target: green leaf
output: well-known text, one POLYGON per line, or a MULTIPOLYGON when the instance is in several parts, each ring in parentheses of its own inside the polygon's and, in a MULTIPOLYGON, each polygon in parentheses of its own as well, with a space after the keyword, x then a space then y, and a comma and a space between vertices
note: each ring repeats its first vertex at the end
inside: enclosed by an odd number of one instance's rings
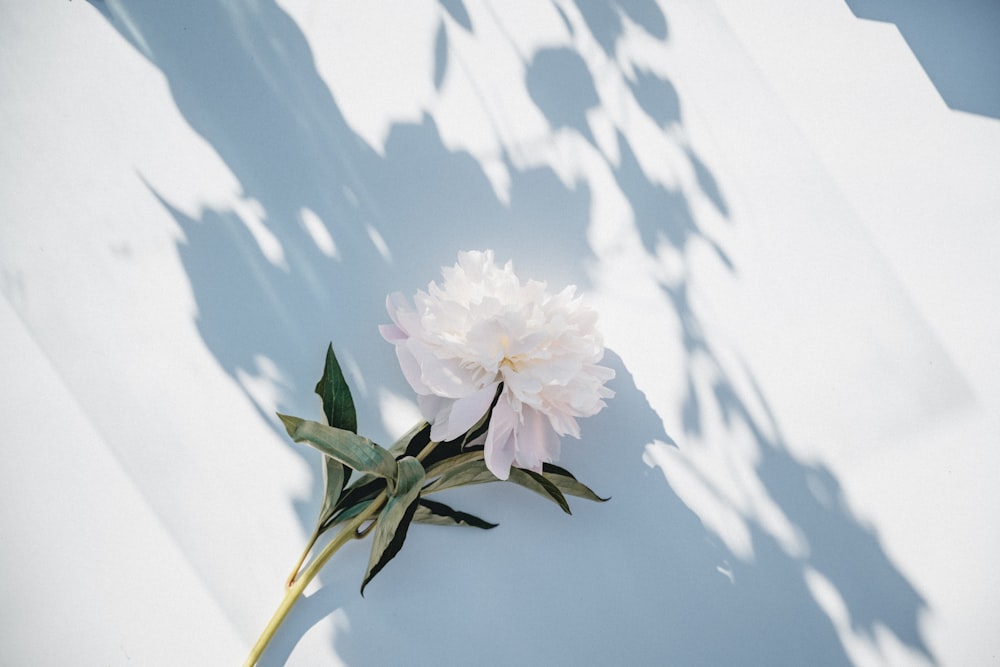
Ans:
POLYGON ((349 431, 294 417, 278 414, 290 437, 297 442, 306 442, 327 455, 355 470, 370 473, 395 482, 397 463, 391 454, 368 439, 349 431))
POLYGON ((438 463, 428 470, 428 477, 438 477, 425 488, 424 493, 428 494, 455 487, 494 482, 500 481, 488 469, 482 458, 482 451, 476 451, 457 455, 438 463))
POLYGON ((340 500, 337 505, 338 509, 360 501, 360 500, 373 498, 386 488, 386 479, 367 473, 365 473, 357 478, 354 483, 347 487, 342 495, 340 500))
MULTIPOLYGON (((490 472, 482 458, 482 451, 473 451, 452 457, 435 465, 428 470, 427 478, 436 478, 422 491, 425 495, 456 487, 501 481, 490 472)), ((541 474, 528 470, 512 467, 508 481, 523 486, 555 502, 567 513, 572 514, 563 490, 564 486, 567 493, 589 499, 603 500, 583 485, 576 481, 571 474, 563 469, 553 466, 555 470, 548 475, 541 474)))
POLYGON ((346 488, 330 516, 325 517, 321 524, 320 535, 330 528, 355 516, 362 510, 387 487, 387 480, 370 474, 364 474, 357 479, 355 483, 346 488))
POLYGON ((370 497, 367 497, 362 500, 352 503, 344 503, 337 513, 332 517, 327 524, 322 527, 324 531, 335 525, 345 522, 355 517, 367 508, 377 495, 376 493, 370 497))
POLYGON ((396 484, 378 518, 374 533, 372 550, 367 571, 361 587, 362 596, 367 585, 372 579, 401 549, 410 523, 417 509, 420 492, 425 476, 424 468, 419 461, 412 457, 405 457, 398 462, 398 472, 396 484))
POLYGON ((341 498, 346 480, 351 470, 341 462, 327 455, 323 455, 323 471, 324 495, 317 523, 322 525, 333 515, 341 498))
POLYGON ((344 490, 343 499, 347 496, 359 492, 369 493, 372 497, 385 488, 385 478, 369 473, 364 473, 355 479, 353 483, 344 490))
POLYGON ((447 505, 421 497, 412 522, 420 523, 451 526, 458 525, 466 525, 483 529, 490 529, 495 527, 499 524, 489 522, 470 514, 455 510, 447 505))
POLYGON ((354 401, 333 350, 331 343, 327 351, 323 375, 315 387, 315 393, 319 395, 322 401, 324 413, 328 424, 333 427, 357 433, 357 421, 354 401))
MULTIPOLYGON (((321 398, 324 414, 329 426, 357 433, 357 422, 355 406, 350 391, 335 355, 331 343, 328 347, 323 373, 315 388, 315 393, 321 398)), ((324 458, 323 474, 324 482, 324 496, 319 515, 318 524, 322 525, 333 515, 344 489, 351 476, 351 468, 327 454, 324 458)))
POLYGON ((421 446, 426 445, 429 439, 430 424, 426 422, 420 422, 403 435, 389 448, 389 452, 395 456, 398 457, 406 452, 411 442, 415 440, 425 440, 421 446))
POLYGON ((563 494, 557 486, 551 481, 541 474, 532 471, 519 468, 511 467, 509 477, 509 481, 529 489, 557 503, 567 514, 571 514, 570 508, 563 494))
POLYGON ((554 484, 564 495, 568 495, 598 502, 605 502, 611 498, 603 498, 599 496, 588 487, 580 482, 568 471, 560 467, 553 464, 547 463, 543 465, 543 476, 554 484))
POLYGON ((482 449, 481 449, 454 454, 447 458, 436 462, 432 465, 428 465, 426 459, 423 463, 426 469, 426 477, 430 479, 448 472, 471 461, 482 461, 484 454, 482 449))

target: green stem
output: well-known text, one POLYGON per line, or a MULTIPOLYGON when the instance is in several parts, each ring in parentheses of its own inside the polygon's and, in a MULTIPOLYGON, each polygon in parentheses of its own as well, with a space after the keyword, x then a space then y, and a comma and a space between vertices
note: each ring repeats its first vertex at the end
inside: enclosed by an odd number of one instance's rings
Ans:
POLYGON ((257 641, 243 666, 250 667, 256 664, 261 655, 288 614, 295 602, 318 572, 339 548, 355 537, 355 532, 363 523, 371 518, 380 509, 386 498, 385 491, 376 497, 366 509, 347 523, 339 533, 332 539, 286 591, 285 596, 257 641))
MULTIPOLYGON (((348 522, 341 530, 323 549, 286 591, 284 597, 252 649, 244 664, 244 667, 253 667, 257 662, 298 598, 304 591, 307 586, 340 547, 356 537, 358 528, 374 516, 381 508, 387 497, 386 491, 382 491, 362 512, 348 522)), ((431 442, 415 457, 422 461, 437 446, 438 442, 431 442)))
POLYGON ((318 539, 320 535, 321 524, 318 524, 316 528, 313 532, 306 546, 295 565, 286 581, 286 588, 291 588, 294 584, 302 566, 318 539))

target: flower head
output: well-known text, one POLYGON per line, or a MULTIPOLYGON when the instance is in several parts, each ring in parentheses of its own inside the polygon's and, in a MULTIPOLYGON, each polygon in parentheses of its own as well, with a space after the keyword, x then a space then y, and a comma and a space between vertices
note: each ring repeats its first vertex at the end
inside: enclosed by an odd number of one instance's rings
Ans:
POLYGON ((426 292, 418 291, 411 305, 400 292, 388 296, 387 307, 394 324, 381 326, 382 337, 394 344, 403 374, 418 396, 420 410, 431 425, 431 439, 438 441, 452 440, 466 433, 486 414, 496 396, 497 400, 491 416, 485 442, 485 462, 490 471, 500 479, 507 479, 511 465, 536 471, 559 456, 559 435, 580 436, 576 418, 597 414, 613 394, 604 384, 614 376, 614 370, 598 365, 604 354, 602 339, 595 329, 597 314, 584 305, 572 285, 556 294, 549 294, 544 283, 530 280, 522 285, 509 262, 498 268, 492 251, 459 253, 457 264, 442 269, 443 284, 430 283, 426 292))

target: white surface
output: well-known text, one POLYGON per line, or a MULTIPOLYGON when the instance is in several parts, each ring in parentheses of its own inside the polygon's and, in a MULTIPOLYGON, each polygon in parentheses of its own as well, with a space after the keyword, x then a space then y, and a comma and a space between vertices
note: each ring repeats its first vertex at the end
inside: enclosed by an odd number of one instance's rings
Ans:
POLYGON ((98 664, 223 664, 242 648, 239 635, 205 588, 203 581, 118 462, 5 300, 0 305, 0 321, 4 335, 0 368, 7 379, 2 392, 2 414, 7 453, 2 471, 3 576, 0 585, 8 622, 3 633, 3 661, 10 665, 87 663, 98 664))
POLYGON ((489 533, 416 527, 399 557, 358 597, 366 546, 345 548, 279 634, 267 664, 446 664, 474 649, 483 664, 991 664, 998 661, 997 530, 1000 417, 996 257, 1000 247, 1000 120, 948 109, 893 25, 859 20, 840 2, 699 3, 601 5, 413 2, 388 14, 355 2, 172 3, 169 8, 119 1, 0 5, 0 279, 3 346, 3 546, 0 574, 6 617, 0 647, 4 664, 222 664, 238 662, 268 618, 317 508, 318 461, 281 435, 274 409, 310 417, 318 409, 310 392, 329 339, 349 372, 364 432, 380 441, 408 427, 414 410, 390 349, 375 334, 386 292, 421 287, 462 248, 493 247, 528 276, 581 284, 596 305, 620 375, 612 408, 584 426, 584 440, 566 444, 566 465, 613 501, 599 506, 576 503, 572 519, 509 487, 477 488, 453 495, 454 504, 502 524, 489 533))

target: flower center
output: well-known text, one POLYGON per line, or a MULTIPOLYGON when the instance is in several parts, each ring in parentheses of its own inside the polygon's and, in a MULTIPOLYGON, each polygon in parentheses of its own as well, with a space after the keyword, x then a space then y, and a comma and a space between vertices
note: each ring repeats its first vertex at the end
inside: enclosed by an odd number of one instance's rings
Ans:
POLYGON ((506 367, 515 372, 520 372, 520 366, 524 361, 525 354, 517 354, 513 355, 509 354, 509 349, 511 341, 507 334, 502 334, 500 338, 500 344, 503 351, 504 355, 499 364, 500 368, 506 367))
POLYGON ((499 365, 501 368, 506 367, 510 369, 515 372, 519 372, 519 365, 522 360, 521 355, 516 355, 518 356, 512 357, 504 356, 499 365))

